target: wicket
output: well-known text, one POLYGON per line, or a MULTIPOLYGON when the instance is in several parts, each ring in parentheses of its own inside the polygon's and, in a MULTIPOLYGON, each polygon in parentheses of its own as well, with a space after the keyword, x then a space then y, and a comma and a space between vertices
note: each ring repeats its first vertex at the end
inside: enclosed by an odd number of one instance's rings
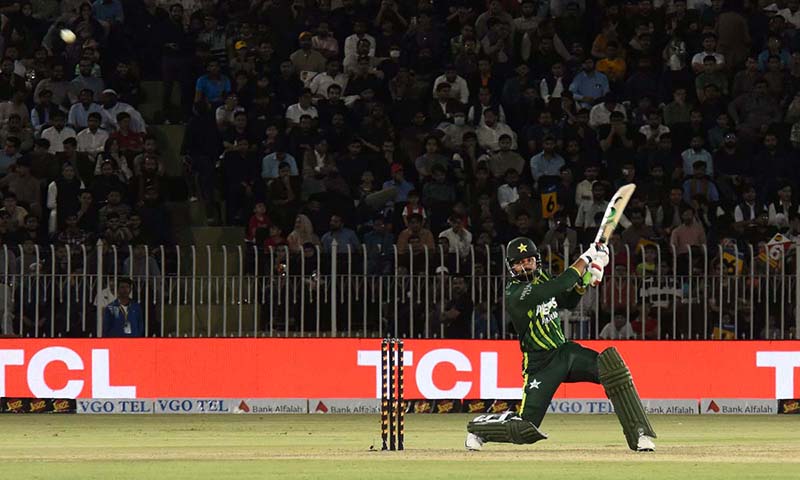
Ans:
POLYGON ((382 340, 382 377, 381 420, 382 450, 404 450, 404 427, 405 405, 403 398, 404 384, 403 340, 394 338, 387 338, 382 340))

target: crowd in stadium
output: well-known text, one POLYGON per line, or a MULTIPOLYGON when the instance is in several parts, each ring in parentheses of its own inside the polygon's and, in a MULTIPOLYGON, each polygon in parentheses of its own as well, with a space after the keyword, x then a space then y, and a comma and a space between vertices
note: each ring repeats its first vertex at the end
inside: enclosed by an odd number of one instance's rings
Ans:
POLYGON ((679 255, 695 247, 768 242, 778 230, 791 237, 799 233, 796 159, 800 153, 800 3, 684 0, 611 2, 507 0, 446 2, 390 0, 195 1, 117 0, 76 1, 38 0, 3 3, 0 80, 1 189, 0 231, 5 245, 90 245, 97 239, 119 246, 171 244, 162 149, 139 111, 142 81, 164 81, 162 123, 187 124, 181 148, 192 201, 203 201, 211 221, 245 227, 247 241, 260 248, 287 244, 293 253, 316 244, 326 251, 361 246, 384 251, 397 244, 401 252, 439 245, 460 256, 472 246, 499 245, 520 234, 555 248, 588 242, 614 188, 633 181, 639 186, 616 246, 674 245, 679 255), (61 30, 72 29, 78 40, 66 44, 61 30), (169 104, 177 89, 180 105, 169 104))

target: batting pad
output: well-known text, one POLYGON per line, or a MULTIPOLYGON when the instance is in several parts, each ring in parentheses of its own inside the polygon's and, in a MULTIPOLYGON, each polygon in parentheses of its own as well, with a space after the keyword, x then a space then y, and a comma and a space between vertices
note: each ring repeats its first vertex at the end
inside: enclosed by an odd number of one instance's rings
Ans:
POLYGON ((539 431, 536 426, 520 417, 513 412, 505 412, 501 414, 492 414, 482 415, 477 417, 468 423, 467 428, 468 432, 475 434, 485 441, 490 442, 510 443, 519 444, 531 444, 547 438, 547 435, 539 431))
POLYGON ((629 369, 622 358, 614 347, 610 347, 598 355, 598 366, 600 381, 613 405, 629 446, 633 450, 637 449, 639 435, 647 435, 656 439, 656 435, 649 421, 633 382, 629 369))

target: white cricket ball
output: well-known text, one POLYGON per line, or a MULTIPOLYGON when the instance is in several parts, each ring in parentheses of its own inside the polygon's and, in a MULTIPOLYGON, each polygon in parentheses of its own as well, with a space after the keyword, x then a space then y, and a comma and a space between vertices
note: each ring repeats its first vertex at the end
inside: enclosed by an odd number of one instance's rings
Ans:
POLYGON ((67 44, 72 44, 76 39, 76 35, 72 30, 64 28, 66 29, 60 29, 60 38, 67 44))

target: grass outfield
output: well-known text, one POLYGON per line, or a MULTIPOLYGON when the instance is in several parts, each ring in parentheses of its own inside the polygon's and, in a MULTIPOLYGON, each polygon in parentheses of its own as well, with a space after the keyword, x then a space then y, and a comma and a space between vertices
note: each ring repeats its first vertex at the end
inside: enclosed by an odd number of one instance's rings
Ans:
POLYGON ((372 443, 379 447, 379 418, 373 415, 146 415, 142 416, 38 415, 4 415, 0 417, 0 479, 244 479, 289 478, 338 480, 351 479, 481 479, 498 480, 507 478, 632 479, 800 479, 800 416, 655 416, 650 418, 659 436, 657 453, 639 454, 628 451, 615 416, 548 415, 542 427, 551 439, 528 446, 490 444, 481 452, 463 451, 464 427, 471 415, 407 415, 406 452, 370 452, 372 443))

